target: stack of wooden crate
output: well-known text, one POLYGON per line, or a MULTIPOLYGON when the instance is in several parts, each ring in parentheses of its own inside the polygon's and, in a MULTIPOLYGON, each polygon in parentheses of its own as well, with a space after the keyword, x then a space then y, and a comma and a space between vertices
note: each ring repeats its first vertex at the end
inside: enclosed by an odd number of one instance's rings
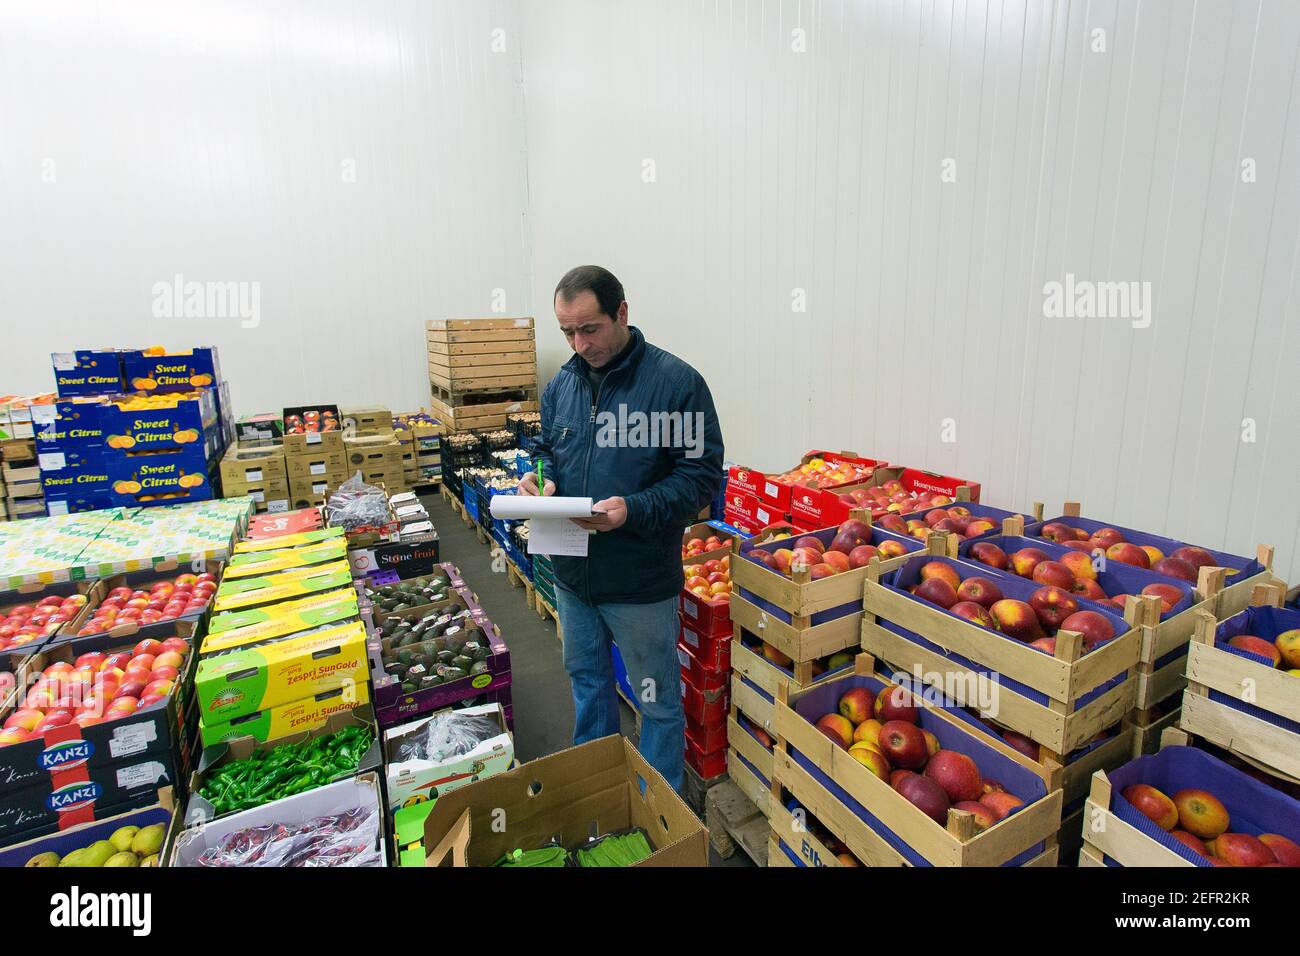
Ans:
POLYGON ((535 335, 533 318, 441 319, 425 322, 433 411, 448 428, 455 431, 504 428, 508 414, 539 410, 535 335))

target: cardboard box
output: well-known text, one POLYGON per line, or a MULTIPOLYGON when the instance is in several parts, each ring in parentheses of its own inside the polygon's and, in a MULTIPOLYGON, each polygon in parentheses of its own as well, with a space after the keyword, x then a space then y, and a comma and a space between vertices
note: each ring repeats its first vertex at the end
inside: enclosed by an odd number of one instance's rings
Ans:
POLYGON ((356 619, 359 612, 356 590, 351 585, 297 599, 257 608, 215 614, 209 619, 208 632, 202 643, 203 654, 223 650, 254 642, 281 637, 322 626, 342 623, 356 619))
POLYGON ((121 352, 113 350, 80 350, 71 352, 55 353, 51 355, 58 395, 64 397, 109 394, 119 394, 125 390, 124 383, 121 352))
POLYGON ((93 496, 107 500, 111 485, 109 470, 102 452, 102 446, 85 446, 80 448, 72 447, 56 452, 43 452, 39 455, 42 493, 47 497, 54 496, 66 500, 93 496))
POLYGON ((106 461, 109 480, 109 493, 113 504, 129 506, 167 497, 174 503, 211 499, 216 496, 213 484, 217 469, 215 461, 210 463, 203 447, 192 447, 156 454, 108 456, 106 461))
POLYGON ((105 433, 104 443, 107 448, 133 451, 181 448, 203 443, 207 433, 219 424, 215 393, 208 389, 153 397, 145 400, 122 397, 106 401, 98 413, 105 433))
POLYGON ((127 810, 109 817, 59 830, 0 850, 0 868, 21 868, 33 857, 49 852, 57 853, 60 858, 101 840, 106 840, 119 828, 133 826, 142 829, 149 826, 162 825, 165 829, 162 846, 159 851, 158 865, 164 866, 180 822, 173 787, 164 787, 157 791, 152 802, 146 806, 127 810))
MULTIPOLYGON (((309 508, 291 511, 283 515, 267 516, 260 516, 250 521, 246 536, 249 541, 266 541, 301 532, 321 528, 323 523, 323 518, 318 510, 309 508)), ((235 550, 238 551, 240 545, 236 543, 235 550)))
POLYGON ((349 472, 361 471, 366 472, 380 470, 393 465, 401 466, 403 449, 390 429, 382 433, 363 435, 344 439, 346 466, 349 472))
POLYGON ((308 740, 330 735, 350 727, 370 727, 374 736, 370 748, 360 759, 356 773, 362 774, 382 771, 383 753, 372 705, 365 702, 350 709, 335 712, 319 727, 290 734, 284 737, 260 741, 251 736, 238 737, 204 748, 189 779, 190 797, 186 807, 184 820, 185 826, 191 827, 233 814, 216 814, 213 805, 200 794, 210 775, 232 761, 249 759, 255 752, 268 752, 282 745, 303 743, 308 740))
POLYGON ((142 350, 128 350, 122 354, 123 378, 126 386, 125 391, 142 391, 154 394, 184 392, 216 386, 222 380, 216 347, 197 347, 189 350, 150 355, 142 350))
POLYGON ((289 479, 290 499, 295 508, 299 508, 322 505, 328 493, 343 483, 345 476, 340 472, 317 477, 289 479))
MULTIPOLYGON (((726 487, 727 493, 741 492, 755 496, 770 509, 784 513, 789 511, 791 492, 795 485, 781 477, 790 473, 768 474, 740 466, 733 466, 729 469, 726 487)), ((885 465, 885 461, 858 457, 854 452, 842 451, 838 453, 826 451, 814 450, 806 453, 801 457, 800 466, 818 458, 829 464, 851 466, 861 477, 856 481, 863 482, 872 476, 875 470, 885 465)), ((825 487, 847 486, 856 482, 840 480, 825 487)))
POLYGON ((234 423, 235 438, 240 442, 279 442, 284 433, 283 417, 278 412, 264 412, 243 416, 234 423))
POLYGON ((557 836, 568 849, 577 848, 592 835, 638 827, 645 830, 655 852, 638 866, 703 867, 708 865, 707 831, 685 803, 624 737, 614 735, 564 750, 451 792, 437 801, 425 824, 426 866, 488 866, 515 848, 533 849, 557 836), (491 823, 499 807, 511 825, 503 832, 491 823))
POLYGON ((195 690, 204 722, 228 722, 256 711, 268 709, 305 697, 367 681, 369 676, 365 628, 359 621, 326 628, 298 635, 236 646, 212 656, 211 649, 199 662, 195 675, 195 690))
POLYGON ((436 714, 389 729, 383 735, 384 761, 387 767, 387 792, 389 809, 394 812, 403 807, 434 800, 461 787, 508 770, 514 759, 514 746, 501 704, 494 703, 475 707, 464 708, 455 712, 468 717, 495 716, 501 732, 464 754, 440 760, 398 760, 398 748, 402 741, 421 734, 436 714))
POLYGON ((68 447, 80 447, 88 445, 102 445, 106 437, 101 414, 104 402, 97 397, 78 397, 59 400, 49 404, 31 406, 31 413, 37 452, 62 450, 68 447))
POLYGON ((228 563, 227 573, 222 583, 243 577, 262 576, 278 572, 314 567, 346 559, 347 539, 337 534, 318 535, 311 533, 302 537, 317 538, 271 549, 239 550, 237 545, 228 563))
POLYGON ((308 412, 331 413, 335 420, 339 420, 339 411, 337 406, 332 404, 297 406, 286 407, 283 411, 283 417, 286 423, 283 441, 287 455, 309 451, 323 452, 340 455, 344 450, 341 426, 327 431, 310 431, 296 432, 288 422, 293 417, 303 418, 308 412))
POLYGON ((249 534, 246 540, 235 543, 232 555, 246 555, 312 546, 333 539, 344 540, 343 528, 321 526, 319 513, 304 511, 286 517, 285 522, 291 522, 295 525, 274 536, 256 536, 249 534))
POLYGON ((368 841, 371 851, 368 860, 372 866, 387 866, 384 838, 384 811, 380 779, 375 773, 367 773, 182 831, 176 836, 169 862, 171 866, 200 866, 199 859, 205 851, 218 849, 229 835, 251 828, 302 823, 321 816, 340 814, 361 809, 373 812, 372 820, 367 820, 364 827, 353 832, 368 841))
POLYGON ((314 696, 294 700, 282 705, 239 717, 227 722, 208 722, 200 719, 199 728, 200 739, 204 747, 245 736, 251 736, 261 742, 324 726, 330 716, 341 711, 350 711, 358 705, 369 703, 371 699, 368 682, 363 682, 322 692, 314 696))
POLYGON ((286 452, 285 458, 286 474, 291 483, 296 479, 301 484, 312 481, 328 480, 335 484, 339 483, 350 474, 346 455, 341 448, 338 452, 330 452, 318 447, 298 452, 286 452))
POLYGON ((404 541, 351 550, 347 556, 354 575, 361 576, 385 570, 396 572, 401 578, 416 577, 430 572, 440 562, 440 547, 436 533, 430 529, 423 541, 404 541))
POLYGON ((228 488, 241 486, 261 487, 270 481, 279 481, 287 487, 288 473, 282 444, 269 443, 264 445, 248 447, 233 446, 226 451, 220 466, 223 488, 227 489, 227 494, 232 495, 228 488))
POLYGON ((393 431, 393 417, 389 409, 381 406, 354 406, 340 409, 340 424, 346 432, 349 428, 354 435, 372 435, 393 431))
POLYGON ((257 607, 351 585, 351 571, 346 561, 341 560, 305 568, 300 568, 263 576, 223 580, 212 602, 213 612, 220 612, 257 607))

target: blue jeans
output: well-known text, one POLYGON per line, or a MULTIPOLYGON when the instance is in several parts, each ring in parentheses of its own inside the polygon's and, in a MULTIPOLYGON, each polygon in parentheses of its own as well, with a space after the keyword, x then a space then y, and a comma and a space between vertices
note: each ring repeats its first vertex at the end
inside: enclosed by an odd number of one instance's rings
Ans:
POLYGON ((557 583, 556 589, 557 609, 563 631, 563 659, 571 683, 575 709, 574 744, 579 744, 621 732, 610 642, 617 642, 642 719, 638 748, 646 759, 675 790, 680 790, 683 782, 685 720, 680 690, 680 666, 676 649, 678 634, 677 597, 650 604, 603 604, 592 607, 557 583))

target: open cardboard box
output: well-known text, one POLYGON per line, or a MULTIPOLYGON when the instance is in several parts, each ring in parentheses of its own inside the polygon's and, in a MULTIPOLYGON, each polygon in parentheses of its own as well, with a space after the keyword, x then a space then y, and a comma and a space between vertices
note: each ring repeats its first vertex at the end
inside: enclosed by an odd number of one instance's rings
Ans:
POLYGON ((425 822, 426 866, 488 866, 515 848, 533 849, 555 837, 568 849, 576 848, 590 837, 632 827, 644 827, 655 852, 638 866, 705 867, 708 863, 708 832, 680 797, 625 738, 613 734, 522 765, 511 771, 473 783, 440 797, 425 822), (508 823, 503 833, 491 825, 499 807, 508 823))
POLYGON ((386 730, 383 735, 384 762, 387 766, 387 791, 389 810, 393 813, 406 806, 436 800, 447 793, 507 770, 514 761, 514 743, 506 722, 504 710, 498 702, 456 711, 462 717, 494 717, 501 733, 483 741, 466 753, 441 760, 397 760, 398 748, 405 739, 424 734, 428 723, 435 717, 449 712, 444 711, 386 730))

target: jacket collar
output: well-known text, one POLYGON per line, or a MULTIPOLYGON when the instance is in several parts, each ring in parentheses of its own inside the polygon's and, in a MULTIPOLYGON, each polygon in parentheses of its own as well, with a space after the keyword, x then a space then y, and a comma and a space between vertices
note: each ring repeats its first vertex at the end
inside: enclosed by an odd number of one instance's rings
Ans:
MULTIPOLYGON (((629 326, 633 345, 627 356, 617 365, 609 369, 610 372, 635 366, 644 354, 646 349, 646 343, 644 337, 637 327, 629 326)), ((575 352, 571 357, 562 367, 580 376, 585 376, 587 363, 575 352)))

